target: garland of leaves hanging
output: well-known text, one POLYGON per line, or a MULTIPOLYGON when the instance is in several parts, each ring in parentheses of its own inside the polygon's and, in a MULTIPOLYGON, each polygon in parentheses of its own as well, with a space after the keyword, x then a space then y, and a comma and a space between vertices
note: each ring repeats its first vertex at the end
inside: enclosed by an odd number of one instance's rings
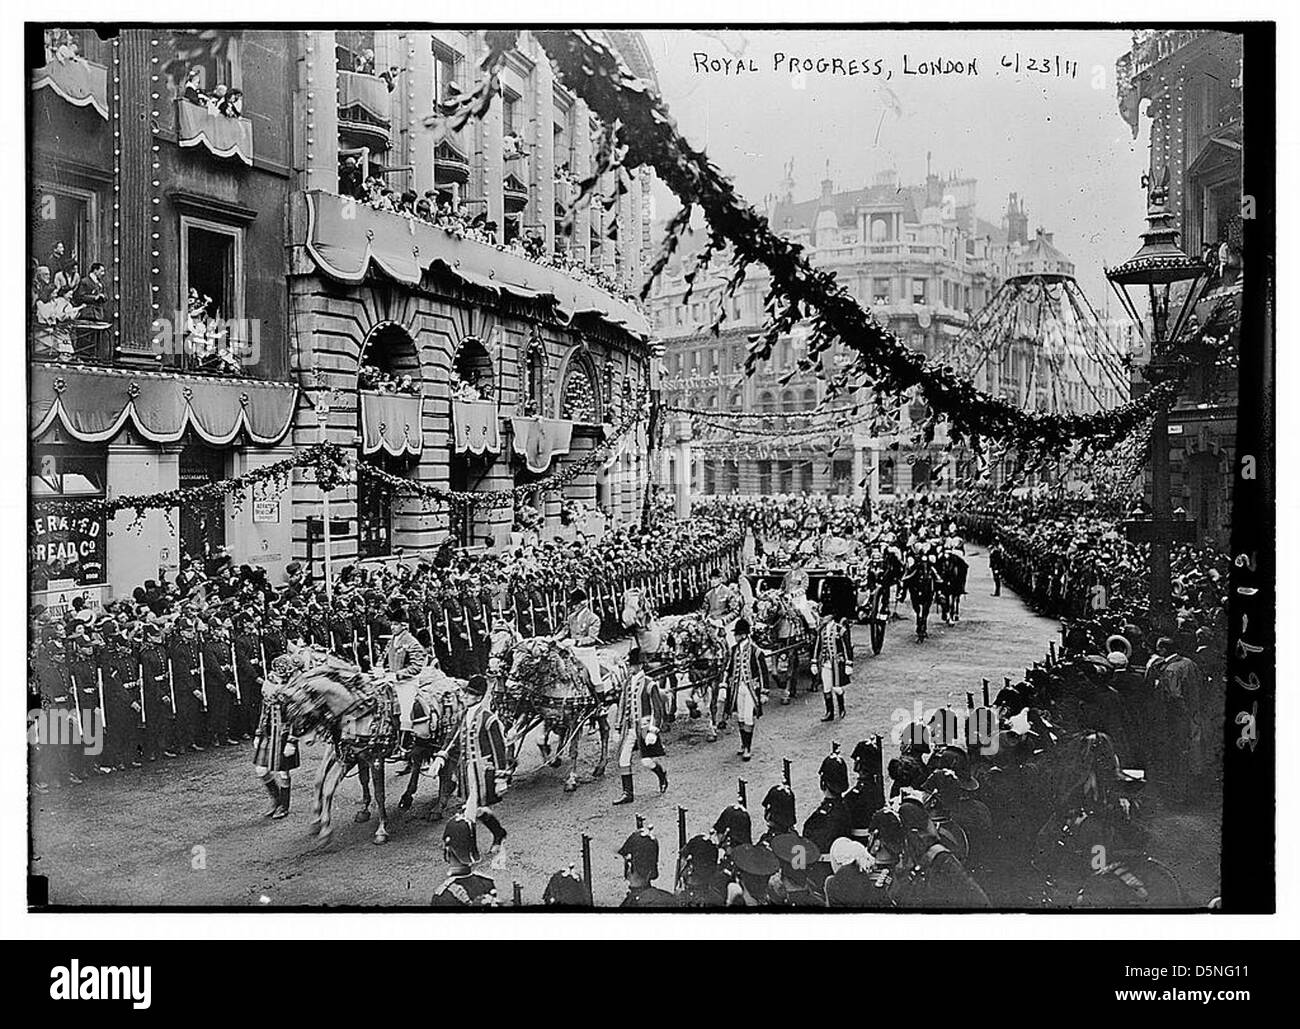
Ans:
POLYGON ((346 481, 346 456, 337 443, 323 442, 309 445, 292 456, 233 478, 215 481, 201 485, 149 494, 70 500, 40 500, 33 505, 36 512, 72 515, 112 515, 122 511, 135 510, 137 523, 148 510, 169 510, 212 502, 234 495, 237 508, 242 503, 244 489, 259 486, 263 495, 282 492, 290 485, 292 473, 297 468, 314 470, 316 481, 322 490, 331 490, 346 481))
MULTIPOLYGON (((695 150, 679 133, 665 103, 648 85, 627 71, 614 51, 587 32, 576 30, 534 31, 564 85, 574 91, 606 126, 594 172, 580 183, 579 197, 591 194, 603 173, 615 174, 618 196, 627 191, 627 171, 650 165, 683 205, 670 221, 664 246, 643 287, 643 299, 672 256, 697 207, 704 211, 711 235, 686 278, 689 286, 714 255, 729 250, 732 269, 723 293, 733 296, 751 265, 762 264, 771 276, 765 302, 769 321, 751 343, 746 365, 749 372, 769 356, 775 342, 803 322, 809 323, 808 356, 799 363, 808 370, 820 369, 819 355, 839 339, 856 357, 833 377, 832 389, 839 392, 867 381, 898 395, 918 391, 932 409, 928 421, 947 420, 953 440, 1002 439, 1027 450, 1058 450, 1076 442, 1098 452, 1124 438, 1177 396, 1178 383, 1167 380, 1122 407, 1086 415, 1031 412, 984 392, 949 366, 936 364, 880 325, 837 280, 833 272, 814 268, 800 246, 773 233, 765 217, 742 199, 731 183, 702 151, 695 150)), ((494 30, 485 33, 488 49, 481 66, 487 78, 454 107, 448 120, 455 129, 488 111, 507 55, 517 44, 518 31, 494 30)))
POLYGON ((854 404, 841 407, 798 412, 741 412, 693 408, 677 405, 664 404, 660 407, 665 412, 699 416, 720 421, 753 421, 783 419, 788 421, 815 418, 832 420, 844 415, 857 414, 861 405, 854 404))

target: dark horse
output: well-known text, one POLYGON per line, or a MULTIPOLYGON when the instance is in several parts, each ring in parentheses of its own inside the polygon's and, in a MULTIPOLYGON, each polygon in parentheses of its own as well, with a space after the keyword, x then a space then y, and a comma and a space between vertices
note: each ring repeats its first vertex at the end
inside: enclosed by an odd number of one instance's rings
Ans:
POLYGON ((928 615, 940 582, 931 557, 919 557, 915 561, 900 581, 900 591, 910 595, 916 619, 916 637, 918 643, 928 637, 928 615))
POLYGON ((938 558, 936 565, 939 581, 937 598, 941 613, 945 622, 959 622, 961 598, 966 591, 968 568, 966 560, 958 551, 948 551, 938 558))

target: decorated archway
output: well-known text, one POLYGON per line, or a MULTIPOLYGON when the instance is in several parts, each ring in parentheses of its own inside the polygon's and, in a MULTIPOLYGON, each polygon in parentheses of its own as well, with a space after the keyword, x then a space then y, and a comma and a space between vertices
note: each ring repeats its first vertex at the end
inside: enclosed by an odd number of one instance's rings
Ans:
POLYGON ((558 417, 575 422, 597 426, 602 421, 602 409, 599 382, 594 362, 586 352, 578 352, 571 355, 565 367, 558 399, 558 417))

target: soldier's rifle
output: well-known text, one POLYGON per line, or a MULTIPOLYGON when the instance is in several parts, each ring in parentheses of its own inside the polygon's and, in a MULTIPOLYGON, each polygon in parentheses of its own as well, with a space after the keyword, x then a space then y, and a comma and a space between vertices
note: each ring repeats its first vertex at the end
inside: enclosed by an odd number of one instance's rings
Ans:
POLYGON ((104 702, 103 671, 102 665, 96 665, 97 688, 101 723, 102 728, 107 728, 106 707, 104 702))
POLYGON ((242 706, 242 693, 239 682, 238 664, 232 639, 229 645, 229 650, 231 663, 232 679, 234 687, 234 694, 238 703, 242 706))
POLYGON ((147 725, 147 719, 145 695, 143 667, 142 662, 137 661, 137 682, 140 692, 140 705, 141 725, 147 725))

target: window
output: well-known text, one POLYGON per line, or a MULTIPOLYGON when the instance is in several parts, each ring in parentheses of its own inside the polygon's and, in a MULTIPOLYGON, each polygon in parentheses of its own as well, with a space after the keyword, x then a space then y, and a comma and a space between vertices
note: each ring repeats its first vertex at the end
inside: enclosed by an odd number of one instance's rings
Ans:
POLYGON ((800 464, 800 489, 805 492, 811 493, 813 489, 813 472, 814 474, 813 461, 805 461, 800 464))
POLYGON ((433 49, 434 97, 438 103, 446 103, 454 93, 453 86, 459 86, 458 78, 462 58, 457 52, 435 40, 432 45, 433 49))
MULTIPOLYGON (((219 85, 224 85, 229 89, 242 90, 243 86, 239 50, 240 40, 234 36, 228 40, 224 55, 205 54, 206 56, 191 60, 188 64, 190 74, 195 68, 199 69, 197 85, 202 92, 209 92, 219 85)), ((176 51, 188 51, 195 41, 186 37, 176 39, 176 51)), ((206 52, 209 48, 205 46, 202 51, 206 52)))
MULTIPOLYGON (((105 582, 107 519, 103 513, 93 515, 67 514, 54 511, 37 515, 31 523, 31 588, 35 590, 58 589, 68 585, 83 586, 105 582)), ((57 445, 38 445, 32 455, 30 494, 33 499, 68 498, 104 498, 105 492, 107 450, 57 445)))
POLYGON ((716 491, 716 473, 715 462, 711 460, 706 460, 702 463, 703 475, 703 492, 706 494, 714 494, 716 491))
POLYGON ((832 461, 831 475, 832 481, 832 493, 837 494, 847 495, 852 493, 854 486, 852 479, 853 475, 853 460, 837 458, 832 461))
POLYGON ((235 371, 251 353, 251 340, 243 325, 244 307, 243 229, 182 215, 179 288, 177 323, 184 328, 183 367, 207 370, 235 371))
POLYGON ((520 95, 503 87, 502 94, 502 112, 503 134, 519 134, 519 105, 520 95))
POLYGON ((895 490, 895 460, 891 457, 880 460, 879 469, 879 493, 884 494, 892 494, 895 490))
POLYGON ((803 393, 803 405, 804 409, 810 411, 815 410, 818 404, 815 387, 807 387, 803 393))
POLYGON ((875 278, 873 281, 872 294, 873 302, 878 303, 888 303, 890 299, 890 280, 887 278, 875 278))
POLYGON ((926 303, 926 280, 922 278, 914 278, 912 281, 912 303, 922 305, 926 303))
POLYGON ((69 280, 88 269, 92 262, 100 259, 94 234, 96 198, 94 192, 61 185, 36 184, 33 216, 30 221, 32 229, 32 256, 40 265, 49 267, 52 281, 57 289, 61 284, 59 280, 62 271, 65 285, 73 285, 69 280))
POLYGON ((759 490, 760 494, 770 494, 772 491, 772 462, 769 460, 762 460, 757 463, 757 470, 759 490))
POLYGON ((782 460, 777 463, 777 491, 781 493, 792 493, 794 480, 793 471, 793 463, 788 460, 782 460))

